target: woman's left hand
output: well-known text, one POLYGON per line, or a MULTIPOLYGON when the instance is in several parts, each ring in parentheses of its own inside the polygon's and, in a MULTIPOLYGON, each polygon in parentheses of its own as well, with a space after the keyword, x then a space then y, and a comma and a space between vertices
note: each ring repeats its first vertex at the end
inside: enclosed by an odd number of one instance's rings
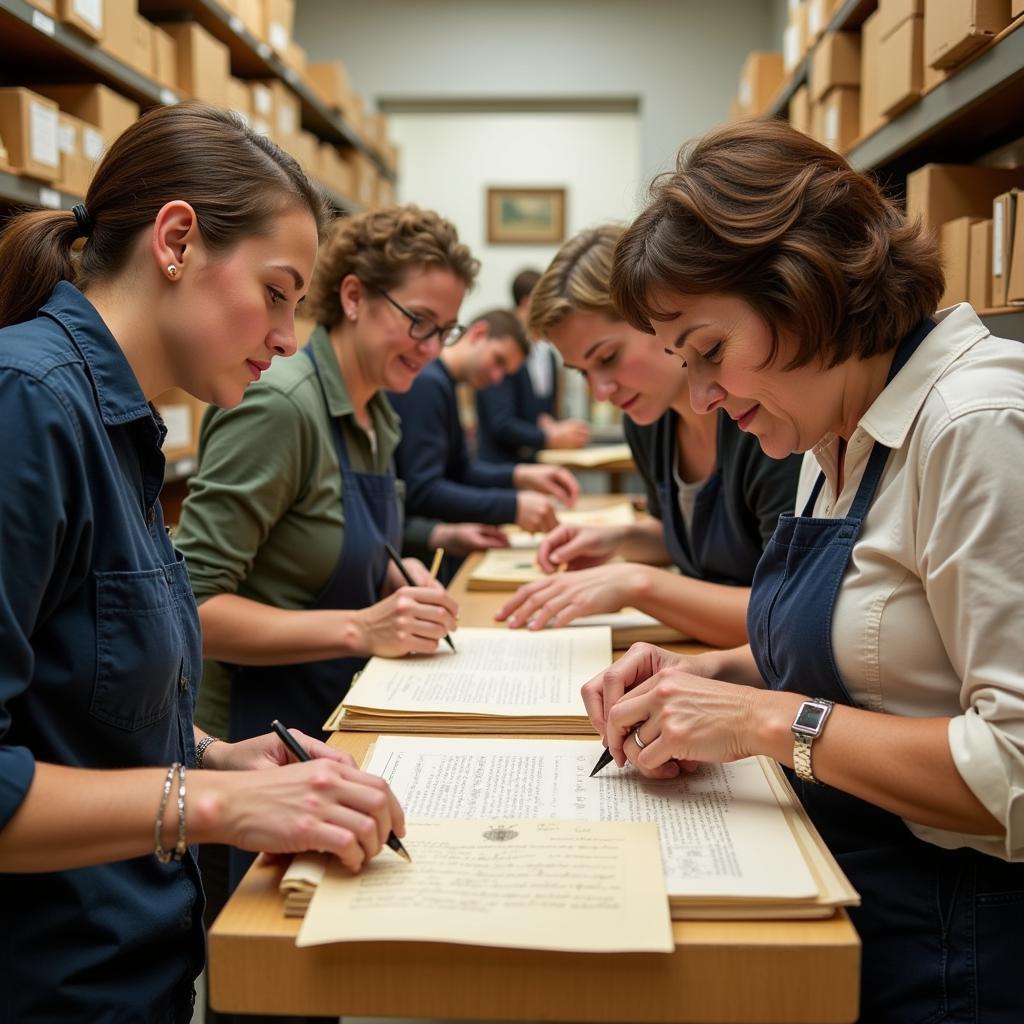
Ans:
POLYGON ((573 507, 579 495, 579 482, 571 472, 563 467, 549 465, 521 463, 515 466, 513 472, 513 486, 518 490, 533 490, 553 497, 568 507, 573 507))
MULTIPOLYGON (((282 766, 294 762, 296 758, 284 745, 275 733, 270 732, 247 740, 231 743, 221 740, 208 746, 203 757, 204 767, 220 770, 256 770, 282 766)), ((297 730, 289 730, 303 748, 314 758, 323 758, 339 762, 352 767, 357 767, 351 755, 334 748, 297 730)))
POLYGON ((506 620, 511 628, 527 625, 532 630, 565 626, 580 616, 617 611, 630 603, 631 590, 630 586, 631 572, 638 567, 620 563, 555 574, 522 586, 495 614, 496 621, 506 620))
POLYGON ((753 748, 759 703, 765 694, 750 687, 693 675, 682 669, 670 667, 659 672, 625 693, 612 708, 607 719, 606 738, 609 751, 621 768, 627 760, 649 778, 673 778, 680 773, 680 762, 731 762, 758 752, 753 748), (643 745, 641 749, 636 740, 637 730, 643 745))

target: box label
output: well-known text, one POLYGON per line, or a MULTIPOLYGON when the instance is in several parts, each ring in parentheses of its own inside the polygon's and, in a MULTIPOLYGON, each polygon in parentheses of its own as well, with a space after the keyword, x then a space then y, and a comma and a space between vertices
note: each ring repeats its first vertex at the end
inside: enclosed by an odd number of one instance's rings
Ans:
POLYGON ((752 89, 748 78, 741 79, 739 94, 739 101, 742 106, 749 110, 752 104, 752 89))
POLYGON ((285 106, 278 111, 278 129, 281 134, 286 135, 293 135, 297 130, 297 126, 294 112, 291 107, 285 106))
POLYGON ((272 110, 272 94, 269 88, 263 85, 255 85, 253 88, 253 99, 257 114, 270 116, 272 110))
POLYGON ((163 447, 167 450, 190 447, 192 439, 192 408, 187 405, 167 405, 159 407, 159 413, 167 429, 163 447))
POLYGON ((809 17, 809 33, 813 36, 817 36, 821 34, 824 28, 824 6, 822 0, 810 0, 810 5, 808 13, 809 17))
POLYGON ((73 10, 75 14, 99 31, 103 29, 103 7, 102 0, 74 0, 73 5, 73 10))
POLYGON ((58 148, 60 153, 73 155, 76 151, 76 131, 74 125, 68 124, 59 124, 58 129, 58 148))
POLYGON ((799 62, 799 26, 792 24, 788 24, 784 31, 784 66, 787 71, 792 70, 799 62))
POLYGON ((273 50, 283 54, 288 47, 289 43, 289 33, 286 27, 282 23, 272 21, 269 25, 268 36, 270 44, 273 50))
POLYGON ((59 192, 53 189, 42 186, 39 190, 39 203, 42 207, 50 209, 61 209, 61 196, 59 192))
POLYGON ((993 257, 992 261, 993 276, 1003 276, 1003 245, 1004 223, 1004 203, 995 203, 993 209, 993 257))
POLYGON ((30 148, 30 159, 38 163, 55 168, 59 166, 58 132, 59 122, 57 112, 34 101, 30 101, 30 123, 29 128, 30 148))
POLYGON ((825 126, 824 130, 826 143, 830 148, 837 149, 839 140, 839 111, 837 105, 829 105, 825 111, 825 126))
POLYGON ((105 141, 103 136, 100 132, 93 128, 87 126, 83 128, 83 151, 85 156, 89 161, 96 162, 101 158, 105 147, 105 141))
POLYGON ((31 20, 33 27, 39 31, 51 37, 55 36, 55 24, 54 19, 37 10, 33 10, 31 20))

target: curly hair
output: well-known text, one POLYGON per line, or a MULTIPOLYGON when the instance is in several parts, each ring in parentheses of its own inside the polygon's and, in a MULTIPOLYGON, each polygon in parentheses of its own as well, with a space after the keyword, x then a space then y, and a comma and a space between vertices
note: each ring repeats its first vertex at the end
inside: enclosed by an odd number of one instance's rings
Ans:
POLYGON ((612 319, 621 319, 621 315, 612 302, 610 291, 610 283, 615 245, 626 230, 620 225, 608 224, 581 231, 561 247, 531 293, 528 328, 532 337, 541 338, 573 311, 604 314, 612 319))
POLYGON ((893 349, 910 330, 935 311, 945 287, 936 241, 887 199, 873 180, 854 171, 841 156, 779 120, 746 120, 716 128, 680 151, 676 169, 653 180, 649 205, 623 235, 616 248, 610 287, 614 303, 633 326, 652 333, 652 323, 674 316, 657 308, 657 296, 726 293, 739 296, 754 308, 770 328, 774 340, 769 362, 777 355, 780 330, 794 337, 797 347, 787 369, 805 365, 817 359, 829 367, 854 357, 867 358, 893 349))
POLYGON ((391 289, 400 283, 410 270, 432 266, 447 268, 469 288, 473 285, 480 266, 466 245, 460 242, 454 225, 433 211, 421 209, 414 205, 393 205, 365 212, 336 222, 328 239, 320 248, 316 270, 307 298, 308 313, 319 324, 331 328, 342 320, 339 290, 342 280, 353 273, 367 288, 378 291, 391 289))

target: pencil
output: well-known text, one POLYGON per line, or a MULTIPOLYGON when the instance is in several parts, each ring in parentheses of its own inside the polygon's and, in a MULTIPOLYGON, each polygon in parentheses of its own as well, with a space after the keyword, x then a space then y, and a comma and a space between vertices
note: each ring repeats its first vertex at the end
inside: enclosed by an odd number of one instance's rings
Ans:
MULTIPOLYGON (((280 721, 275 719, 271 724, 271 728, 277 735, 289 750, 298 760, 303 762, 312 760, 311 756, 280 721)), ((400 840, 393 831, 390 831, 386 840, 386 845, 402 858, 411 863, 411 857, 400 840)))
POLYGON ((430 570, 430 574, 432 578, 436 579, 445 553, 443 547, 438 547, 435 552, 430 570))
MULTIPOLYGON (((385 541, 384 545, 389 556, 403 577, 407 585, 412 586, 416 585, 414 581, 403 563, 399 555, 389 542, 385 541)), ((453 652, 457 651, 449 635, 445 634, 444 639, 453 652)), ((437 553, 435 553, 435 564, 438 560, 437 553)), ((443 550, 439 549, 440 552, 443 556, 443 550)))

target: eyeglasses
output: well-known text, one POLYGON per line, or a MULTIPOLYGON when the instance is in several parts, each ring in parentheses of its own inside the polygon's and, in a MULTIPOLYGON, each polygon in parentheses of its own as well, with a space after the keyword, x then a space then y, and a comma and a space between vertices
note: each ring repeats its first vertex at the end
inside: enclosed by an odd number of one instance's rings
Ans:
POLYGON ((400 303, 382 289, 378 289, 381 295, 393 306, 409 319, 410 323, 408 331, 410 337, 418 341, 429 341, 437 334, 440 338, 442 346, 449 347, 457 342, 465 331, 465 327, 457 323, 446 327, 441 327, 428 318, 413 312, 400 303))

